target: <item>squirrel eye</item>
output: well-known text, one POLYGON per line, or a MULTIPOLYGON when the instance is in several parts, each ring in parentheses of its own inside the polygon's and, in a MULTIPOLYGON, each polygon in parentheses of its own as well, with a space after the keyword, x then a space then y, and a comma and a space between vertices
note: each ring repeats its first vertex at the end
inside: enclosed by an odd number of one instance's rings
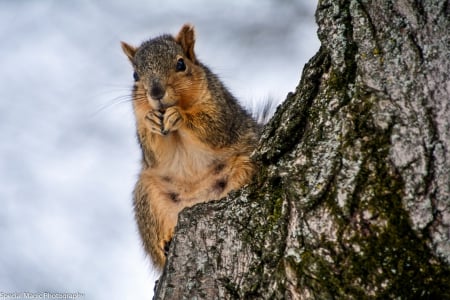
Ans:
POLYGON ((177 73, 179 71, 184 71, 186 70, 186 66, 183 59, 181 58, 179 58, 176 65, 176 69, 177 73))
POLYGON ((133 75, 133 77, 135 81, 139 81, 139 79, 140 79, 138 74, 136 73, 138 72, 134 72, 133 75))

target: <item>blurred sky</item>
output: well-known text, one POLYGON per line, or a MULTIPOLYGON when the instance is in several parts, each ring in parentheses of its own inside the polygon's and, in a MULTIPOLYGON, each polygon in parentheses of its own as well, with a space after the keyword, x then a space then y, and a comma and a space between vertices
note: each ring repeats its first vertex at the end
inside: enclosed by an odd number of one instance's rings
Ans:
POLYGON ((269 97, 281 102, 298 84, 303 66, 319 48, 314 17, 316 2, 311 0, 195 1, 113 1, 109 0, 47 1, 16 1, 0 0, 0 287, 0 292, 78 292, 86 294, 83 299, 151 299, 155 275, 141 247, 133 217, 131 194, 139 167, 140 155, 134 132, 134 120, 128 95, 132 84, 132 69, 119 47, 120 40, 137 45, 148 38, 164 33, 176 34, 183 23, 189 22, 195 25, 197 32, 196 52, 199 59, 217 73, 236 96, 248 107, 269 97))

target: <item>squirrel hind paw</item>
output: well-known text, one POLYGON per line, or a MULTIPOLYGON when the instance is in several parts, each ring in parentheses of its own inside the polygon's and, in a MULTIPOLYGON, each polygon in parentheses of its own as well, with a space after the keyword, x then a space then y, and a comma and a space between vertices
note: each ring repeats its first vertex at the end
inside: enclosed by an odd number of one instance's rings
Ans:
POLYGON ((164 253, 165 257, 167 257, 169 252, 172 239, 170 240, 165 242, 164 247, 164 253))

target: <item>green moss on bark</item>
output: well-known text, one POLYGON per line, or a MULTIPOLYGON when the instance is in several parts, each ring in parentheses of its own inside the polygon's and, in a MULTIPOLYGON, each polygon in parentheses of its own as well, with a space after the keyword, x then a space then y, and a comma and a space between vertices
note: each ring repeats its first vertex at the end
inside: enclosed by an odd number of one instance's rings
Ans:
POLYGON ((301 81, 295 92, 290 94, 266 127, 254 156, 260 168, 255 182, 242 191, 234 193, 225 201, 197 206, 182 213, 176 238, 189 244, 184 251, 172 257, 181 269, 174 268, 169 256, 169 270, 179 277, 197 276, 195 288, 185 292, 183 284, 165 283, 171 295, 200 295, 212 298, 241 299, 450 299, 450 270, 448 240, 450 199, 448 154, 450 147, 448 131, 448 91, 441 88, 448 79, 448 36, 438 36, 450 28, 443 1, 433 0, 416 11, 417 3, 401 1, 342 1, 320 0, 316 14, 322 47, 304 68, 301 81))

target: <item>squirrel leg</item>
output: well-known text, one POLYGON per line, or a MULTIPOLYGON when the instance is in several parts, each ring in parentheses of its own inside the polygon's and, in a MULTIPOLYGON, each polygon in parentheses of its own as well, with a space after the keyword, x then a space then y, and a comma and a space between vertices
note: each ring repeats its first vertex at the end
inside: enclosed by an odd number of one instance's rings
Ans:
POLYGON ((162 190, 157 181, 153 176, 140 176, 134 191, 134 202, 135 214, 140 234, 146 251, 150 256, 154 264, 158 269, 162 269, 165 263, 167 243, 171 241, 176 223, 179 209, 173 205, 168 197, 162 190))

